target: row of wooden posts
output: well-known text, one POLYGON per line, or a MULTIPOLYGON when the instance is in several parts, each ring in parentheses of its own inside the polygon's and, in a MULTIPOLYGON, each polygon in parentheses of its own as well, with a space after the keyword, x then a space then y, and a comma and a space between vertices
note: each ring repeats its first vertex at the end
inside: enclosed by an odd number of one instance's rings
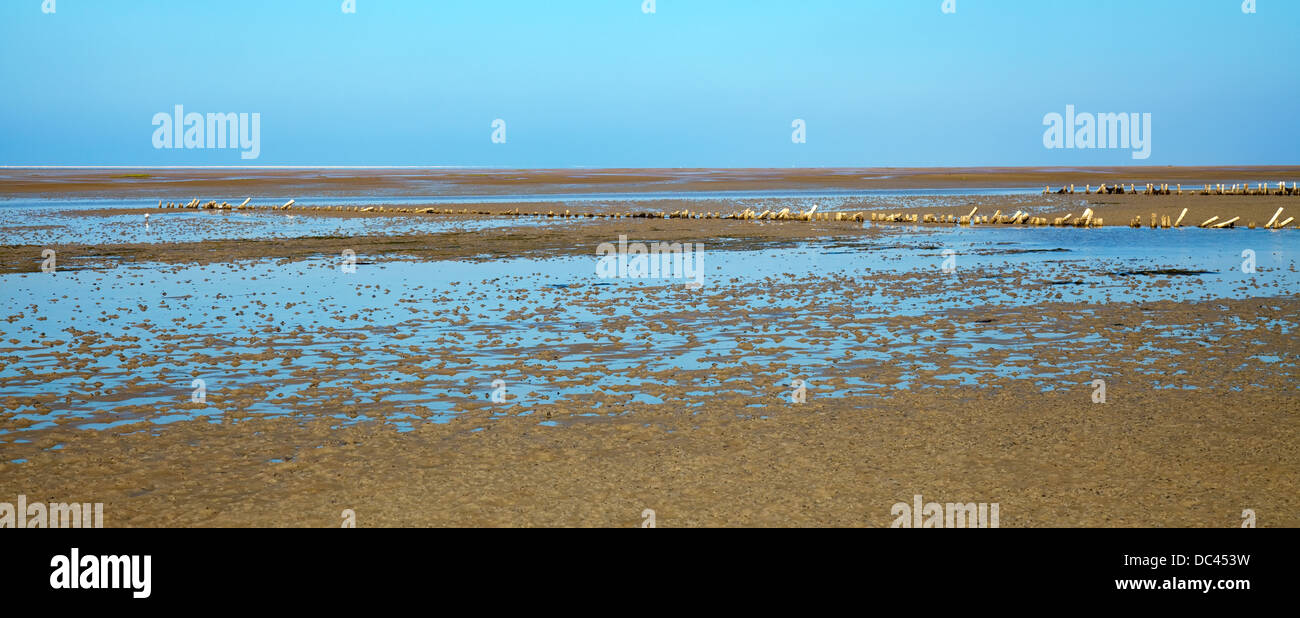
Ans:
MULTIPOLYGON (((1188 188, 1187 195, 1260 195, 1287 196, 1300 195, 1300 189, 1294 181, 1289 188, 1284 182, 1276 182, 1276 189, 1270 183, 1257 183, 1256 187, 1251 188, 1248 183, 1204 185, 1200 191, 1188 188)), ((1172 188, 1168 183, 1162 184, 1147 183, 1141 191, 1134 184, 1130 184, 1127 189, 1121 184, 1112 185, 1102 184, 1094 191, 1089 183, 1082 191, 1083 194, 1132 194, 1153 195, 1184 195, 1184 190, 1179 183, 1172 188)), ((1054 192, 1049 185, 1044 187, 1043 194, 1076 194, 1076 186, 1073 184, 1063 186, 1054 192)))
POLYGON ((1018 210, 1013 214, 1004 216, 999 208, 993 215, 977 215, 978 206, 965 216, 927 214, 923 215, 900 213, 871 213, 870 220, 874 222, 897 223, 914 223, 976 225, 986 224, 1083 227, 1098 227, 1104 224, 1103 218, 1095 217, 1091 208, 1087 209, 1076 218, 1072 213, 1065 216, 1050 219, 1043 217, 1036 217, 1018 210))
MULTIPOLYGON (((1189 210, 1185 207, 1176 220, 1167 215, 1158 217, 1156 213, 1151 213, 1150 228, 1175 228, 1180 227, 1189 210)), ((1225 220, 1216 215, 1209 218, 1200 223, 1197 227, 1219 229, 1235 227, 1240 220, 1240 216, 1225 220)), ((1289 217, 1284 220, 1278 221, 1284 210, 1284 207, 1280 207, 1269 221, 1265 224, 1264 229, 1284 229, 1294 221, 1295 217, 1289 217)), ((1139 214, 1130 223, 1130 227, 1139 228, 1143 226, 1143 218, 1139 214)), ((1256 229, 1256 222, 1252 221, 1246 226, 1250 229, 1256 229)))
MULTIPOLYGON (((541 211, 521 212, 519 208, 506 212, 478 211, 465 209, 433 208, 411 208, 376 206, 311 206, 310 210, 419 214, 521 216, 578 218, 722 219, 788 221, 823 221, 976 225, 991 224, 1066 227, 1102 227, 1105 221, 1089 207, 1077 216, 1072 213, 1059 218, 1036 217, 1019 210, 1010 215, 1003 215, 1000 209, 992 215, 977 215, 978 207, 974 207, 967 215, 859 212, 817 212, 817 205, 806 211, 792 211, 789 207, 778 210, 767 209, 760 212, 750 209, 728 213, 718 212, 695 212, 685 209, 667 213, 655 212, 610 213, 541 211)), ((296 202, 291 200, 282 205, 260 206, 250 205, 251 197, 236 206, 226 202, 209 201, 205 203, 196 198, 185 204, 159 201, 159 208, 226 210, 290 210, 296 202)), ((1189 210, 1185 207, 1176 219, 1151 213, 1150 228, 1180 228, 1189 210)), ((1241 218, 1236 216, 1225 221, 1214 215, 1196 227, 1218 229, 1235 227, 1241 218)), ((1279 208, 1264 229, 1284 229, 1295 220, 1294 216, 1278 221, 1285 208, 1279 208)), ((1143 228, 1143 217, 1139 215, 1129 222, 1130 227, 1143 228)), ((1251 221, 1247 227, 1254 230, 1257 224, 1251 221)))
POLYGON ((242 203, 238 205, 232 205, 227 202, 222 202, 210 201, 203 204, 197 197, 185 204, 174 202, 159 202, 159 208, 198 209, 233 210, 252 210, 261 209, 288 210, 293 206, 296 200, 292 199, 280 206, 261 206, 249 205, 252 198, 248 198, 242 203))
MULTIPOLYGON (((1092 218, 1091 208, 1077 219, 1068 216, 1052 221, 1017 211, 1014 215, 1003 217, 1000 209, 992 216, 976 217, 977 207, 965 216, 926 214, 922 220, 921 215, 897 213, 837 212, 817 212, 817 205, 806 211, 794 211, 787 207, 777 210, 767 209, 760 212, 752 209, 730 212, 693 212, 688 209, 669 212, 596 213, 590 212, 577 213, 569 211, 522 212, 517 208, 511 211, 500 212, 439 208, 410 208, 375 206, 322 206, 304 207, 312 210, 417 214, 444 214, 554 217, 565 218, 633 218, 705 219, 719 219, 787 221, 900 222, 949 223, 963 225, 996 223, 1007 224, 1050 225, 1073 224, 1084 221, 1092 225, 1101 225, 1101 218, 1092 218)), ((210 201, 205 203, 196 198, 186 204, 159 201, 159 208, 226 210, 254 210, 259 209, 288 210, 294 205, 295 199, 279 206, 262 206, 250 205, 251 197, 238 205, 222 202, 210 201)))
MULTIPOLYGON (((629 212, 625 213, 605 212, 540 211, 524 212, 517 208, 511 211, 501 212, 478 210, 427 207, 423 208, 411 208, 376 206, 299 206, 303 209, 346 212, 424 214, 515 216, 527 216, 557 218, 639 218, 777 220, 810 221, 867 221, 867 213, 828 212, 816 213, 817 205, 807 211, 800 212, 789 209, 756 211, 750 209, 730 213, 714 212, 694 212, 683 210, 668 213, 658 212, 629 212)), ((281 206, 264 206, 250 205, 251 197, 238 205, 222 202, 210 201, 205 203, 196 198, 187 203, 159 201, 159 208, 226 210, 256 210, 260 209, 287 210, 293 207, 295 200, 290 200, 281 206)))

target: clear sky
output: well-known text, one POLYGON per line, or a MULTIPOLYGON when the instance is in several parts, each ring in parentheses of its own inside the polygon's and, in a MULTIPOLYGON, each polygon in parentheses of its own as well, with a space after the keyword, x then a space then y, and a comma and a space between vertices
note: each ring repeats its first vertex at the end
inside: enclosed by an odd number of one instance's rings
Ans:
POLYGON ((656 0, 654 14, 643 13, 643 0, 355 0, 356 13, 345 13, 340 0, 54 0, 54 13, 42 12, 46 0, 1 0, 0 10, 0 165, 428 165, 514 167, 744 167, 1017 165, 1208 165, 1300 163, 1300 0, 1257 0, 1255 14, 1244 13, 1242 0, 954 0, 956 12, 945 14, 940 0, 656 0), (1067 104, 1082 112, 1151 113, 1151 158, 1136 162, 1126 150, 1047 149, 1043 143, 1045 113, 1064 113, 1067 104), (237 149, 154 149, 154 114, 171 113, 176 104, 188 111, 260 113, 260 155, 243 161, 237 149), (506 143, 492 143, 493 120, 506 121, 506 143), (794 119, 806 122, 806 143, 792 143, 794 119))

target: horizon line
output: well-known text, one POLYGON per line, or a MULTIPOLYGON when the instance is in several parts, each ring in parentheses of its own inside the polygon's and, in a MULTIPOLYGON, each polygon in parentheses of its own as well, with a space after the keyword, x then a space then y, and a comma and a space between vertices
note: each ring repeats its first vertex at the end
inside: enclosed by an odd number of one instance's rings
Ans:
POLYGON ((356 170, 371 169, 437 169, 446 170, 463 169, 529 171, 564 170, 879 170, 902 169, 1080 169, 1169 168, 1275 168, 1300 167, 1300 163, 1287 164, 1221 164, 1137 165, 999 165, 995 164, 935 165, 847 166, 842 165, 773 167, 757 166, 740 167, 678 166, 610 167, 583 166, 546 167, 481 166, 475 165, 233 165, 0 165, 0 169, 128 169, 151 170, 195 170, 214 169, 229 170, 320 169, 356 170))

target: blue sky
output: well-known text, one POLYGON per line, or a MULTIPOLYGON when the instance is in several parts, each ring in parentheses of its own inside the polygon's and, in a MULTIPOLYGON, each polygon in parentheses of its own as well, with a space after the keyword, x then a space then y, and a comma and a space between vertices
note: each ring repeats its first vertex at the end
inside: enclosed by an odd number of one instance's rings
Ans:
POLYGON ((1241 0, 956 0, 956 13, 944 14, 941 0, 656 0, 654 14, 643 13, 641 0, 356 0, 356 13, 344 14, 341 0, 56 0, 53 15, 42 12, 43 0, 0 1, 0 165, 430 165, 510 167, 747 167, 1012 165, 1208 165, 1300 163, 1299 1, 1256 0, 1256 14, 1243 13, 1241 0), (1151 113, 1153 148, 1149 159, 1137 162, 1124 150, 1049 150, 1043 146, 1044 114, 1063 113, 1068 103, 1081 112, 1151 113), (248 162, 232 149, 155 149, 152 118, 180 104, 190 111, 260 113, 260 157, 248 162), (806 121, 807 143, 792 143, 792 120, 806 121), (492 121, 506 120, 506 143, 492 143, 492 121))

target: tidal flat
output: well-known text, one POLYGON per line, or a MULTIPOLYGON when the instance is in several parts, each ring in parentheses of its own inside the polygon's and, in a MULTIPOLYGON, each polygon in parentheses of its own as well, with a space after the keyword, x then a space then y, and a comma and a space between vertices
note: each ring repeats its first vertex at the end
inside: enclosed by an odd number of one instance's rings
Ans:
MULTIPOLYGON (((638 526, 651 508, 658 526, 890 526, 892 505, 919 495, 942 502, 999 504, 1001 526, 1238 526, 1246 509, 1267 527, 1300 525, 1297 345, 1300 229, 1127 228, 1133 214, 1224 213, 1265 222, 1277 208, 1300 210, 1300 198, 1284 196, 1039 195, 1035 171, 908 187, 740 173, 715 178, 718 195, 701 195, 706 179, 627 172, 579 178, 488 175, 497 198, 481 199, 466 174, 422 180, 413 188, 383 176, 347 195, 345 179, 330 178, 326 192, 310 178, 197 179, 209 198, 238 204, 248 186, 264 192, 254 204, 277 205, 295 190, 316 191, 287 210, 158 209, 156 201, 188 202, 190 188, 123 174, 6 179, 0 202, 0 487, 8 496, 104 503, 105 526, 338 526, 343 509, 354 510, 359 526, 638 526), (922 225, 854 221, 663 218, 672 211, 807 210, 826 212, 984 213, 1022 211, 1053 217, 1091 207, 1109 220, 1102 228, 922 225), (701 244, 700 277, 601 277, 596 247, 620 240, 701 244), (458 200, 422 199, 431 186, 458 200)), ((1190 179, 1213 179, 1206 170, 1176 171, 1190 179)))

